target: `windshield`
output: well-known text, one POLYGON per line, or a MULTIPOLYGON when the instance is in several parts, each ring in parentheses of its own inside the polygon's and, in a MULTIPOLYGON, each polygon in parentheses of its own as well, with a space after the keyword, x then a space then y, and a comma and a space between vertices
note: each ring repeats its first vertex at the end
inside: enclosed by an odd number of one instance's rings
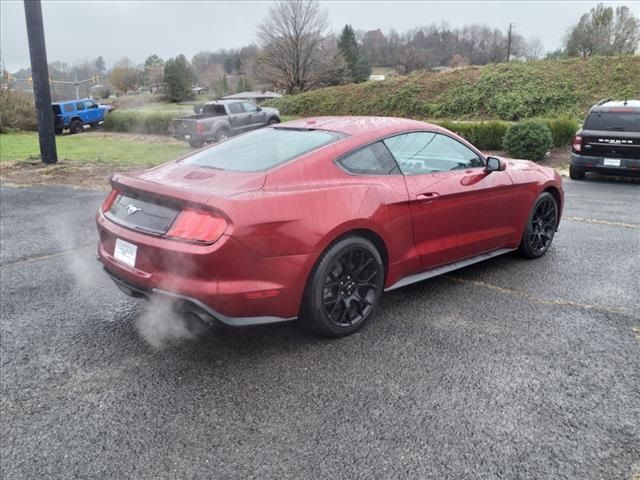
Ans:
POLYGON ((640 132, 640 113, 632 112, 592 112, 585 121, 584 129, 587 130, 640 132))
POLYGON ((183 160, 184 163, 203 167, 244 172, 253 172, 266 170, 324 146, 344 137, 344 135, 336 132, 317 130, 304 130, 283 128, 260 129, 231 139, 201 151, 183 160))

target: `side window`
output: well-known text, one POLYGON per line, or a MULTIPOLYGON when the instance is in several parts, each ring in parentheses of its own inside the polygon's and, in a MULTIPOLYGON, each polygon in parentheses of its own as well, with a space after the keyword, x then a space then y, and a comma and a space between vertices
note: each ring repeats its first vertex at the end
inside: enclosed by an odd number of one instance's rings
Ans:
POLYGON ((253 113, 257 111, 257 107, 253 104, 249 102, 243 102, 243 106, 245 111, 248 113, 253 113))
POLYGON ((88 109, 97 108, 97 104, 91 100, 88 100, 84 102, 86 108, 88 109))
POLYGON ((402 173, 407 175, 416 174, 426 174, 461 169, 484 167, 484 162, 476 153, 458 141, 445 135, 427 132, 414 132, 389 138, 383 141, 392 153, 395 158, 402 173))
POLYGON ((241 104, 239 103, 233 103, 228 105, 231 114, 237 114, 244 113, 244 110, 241 104))
POLYGON ((355 174, 376 175, 385 175, 393 173, 397 173, 398 169, 396 163, 386 147, 380 142, 375 143, 364 147, 341 158, 338 162, 347 172, 355 174))
POLYGON ((64 104, 63 107, 64 112, 70 112, 74 111, 74 108, 72 104, 64 104))
POLYGON ((78 102, 75 104, 76 110, 85 110, 85 106, 83 102, 78 102))

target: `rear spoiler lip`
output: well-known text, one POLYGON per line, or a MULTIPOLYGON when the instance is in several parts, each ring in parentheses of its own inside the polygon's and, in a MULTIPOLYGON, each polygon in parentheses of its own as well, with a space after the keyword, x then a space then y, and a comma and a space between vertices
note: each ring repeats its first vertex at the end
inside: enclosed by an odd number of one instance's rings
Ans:
POLYGON ((114 189, 124 192, 143 195, 148 194, 153 197, 159 198, 171 203, 177 203, 184 206, 195 206, 202 209, 213 210, 208 204, 211 195, 179 189, 174 187, 163 185, 147 180, 143 180, 130 175, 120 174, 113 174, 110 179, 110 183, 114 189))

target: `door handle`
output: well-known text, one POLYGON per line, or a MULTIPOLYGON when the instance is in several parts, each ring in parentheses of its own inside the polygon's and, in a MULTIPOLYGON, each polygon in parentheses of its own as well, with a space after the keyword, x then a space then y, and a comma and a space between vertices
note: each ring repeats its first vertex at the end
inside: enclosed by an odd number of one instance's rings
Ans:
POLYGON ((417 195, 416 199, 420 201, 431 201, 436 200, 439 196, 440 195, 436 192, 425 192, 427 193, 422 193, 417 195))

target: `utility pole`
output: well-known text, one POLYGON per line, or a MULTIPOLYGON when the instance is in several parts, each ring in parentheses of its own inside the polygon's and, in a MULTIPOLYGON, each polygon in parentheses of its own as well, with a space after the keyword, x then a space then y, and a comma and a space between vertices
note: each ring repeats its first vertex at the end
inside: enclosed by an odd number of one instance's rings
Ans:
POLYGON ((508 34, 507 54, 507 58, 506 61, 509 62, 510 60, 511 51, 512 39, 512 30, 515 25, 514 23, 509 23, 508 34))
POLYGON ((53 113, 51 103, 51 98, 43 23, 41 4, 40 0, 24 0, 25 13, 32 73, 33 88, 39 135, 41 158, 44 163, 52 164, 57 162, 57 155, 53 113))

